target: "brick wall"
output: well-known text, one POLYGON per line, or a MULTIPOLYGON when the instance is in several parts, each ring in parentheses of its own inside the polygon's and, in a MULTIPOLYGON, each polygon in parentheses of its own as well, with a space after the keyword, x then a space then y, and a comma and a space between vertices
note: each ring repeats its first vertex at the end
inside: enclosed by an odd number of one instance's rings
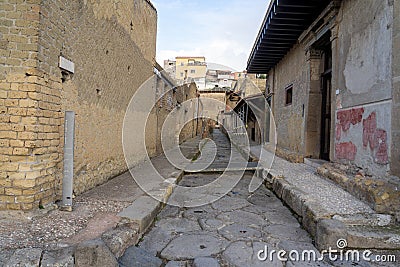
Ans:
POLYGON ((100 184, 127 169, 124 160, 121 142, 122 123, 126 108, 131 97, 136 90, 152 73, 152 61, 155 55, 156 21, 157 14, 153 6, 146 0, 102 1, 98 0, 75 1, 6 0, 0 3, 0 178, 0 209, 31 209, 59 198, 62 173, 63 118, 65 110, 72 110, 76 112, 74 188, 75 193, 80 193, 100 184), (75 63, 75 74, 62 73, 58 65, 60 54, 75 63))

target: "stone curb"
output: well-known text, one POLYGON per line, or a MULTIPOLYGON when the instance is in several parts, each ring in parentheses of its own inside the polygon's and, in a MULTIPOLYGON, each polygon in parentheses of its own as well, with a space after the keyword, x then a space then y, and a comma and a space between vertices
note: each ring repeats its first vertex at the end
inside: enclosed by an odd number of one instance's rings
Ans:
POLYGON ((299 218, 303 226, 310 234, 314 238, 316 247, 320 250, 332 248, 336 250, 338 239, 345 239, 347 242, 347 248, 362 249, 376 249, 380 250, 393 249, 400 249, 400 227, 393 225, 393 221, 390 215, 378 214, 369 215, 371 218, 366 218, 367 215, 360 215, 360 220, 348 219, 336 214, 332 214, 327 211, 316 201, 310 198, 310 196, 285 180, 285 177, 275 174, 272 169, 269 173, 264 168, 263 175, 266 182, 266 186, 270 187, 274 192, 299 218), (382 225, 378 225, 380 220, 382 225))
POLYGON ((398 216, 400 221, 400 182, 394 180, 390 181, 376 177, 367 177, 357 174, 355 177, 349 176, 345 173, 335 168, 329 163, 327 163, 317 168, 317 173, 331 180, 361 200, 364 201, 376 211, 380 213, 389 213, 398 216))

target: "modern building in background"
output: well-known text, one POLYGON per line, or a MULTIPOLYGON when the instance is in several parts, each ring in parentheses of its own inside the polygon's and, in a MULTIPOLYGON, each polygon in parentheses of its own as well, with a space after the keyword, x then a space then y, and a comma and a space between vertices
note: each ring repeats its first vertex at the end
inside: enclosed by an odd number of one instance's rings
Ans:
MULTIPOLYGON (((197 85, 199 90, 209 90, 215 88, 224 88, 228 89, 233 87, 233 82, 238 78, 240 78, 239 72, 235 72, 232 68, 219 64, 206 62, 205 57, 177 57, 174 59, 164 60, 164 70, 179 83, 194 81, 197 85)), ((244 72, 241 77, 245 77, 244 72)))

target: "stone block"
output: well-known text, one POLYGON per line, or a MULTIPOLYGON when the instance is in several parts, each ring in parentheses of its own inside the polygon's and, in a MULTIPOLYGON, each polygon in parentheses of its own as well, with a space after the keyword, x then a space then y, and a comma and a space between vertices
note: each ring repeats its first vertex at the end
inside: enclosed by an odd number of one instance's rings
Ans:
POLYGON ((41 263, 40 267, 74 267, 74 258, 73 254, 74 252, 74 248, 70 247, 68 248, 62 249, 54 251, 48 251, 44 252, 41 263))
POLYGON ((140 266, 154 267, 158 267, 162 266, 162 260, 152 255, 145 250, 135 246, 132 246, 127 249, 125 253, 119 260, 120 265, 121 267, 140 266))
POLYGON ((338 240, 342 239, 347 240, 347 234, 345 226, 342 222, 334 219, 323 219, 318 222, 316 232, 316 247, 320 250, 332 248, 332 249, 336 249, 338 240))
POLYGON ((100 240, 89 240, 91 241, 84 242, 78 245, 76 249, 74 257, 75 263, 75 267, 99 266, 103 266, 118 267, 118 263, 115 257, 105 244, 100 240))
POLYGON ((303 227, 312 235, 310 236, 316 237, 317 233, 317 224, 320 219, 327 219, 331 217, 331 215, 325 210, 323 208, 318 202, 311 200, 307 201, 305 201, 302 207, 302 221, 303 227))
POLYGON ((118 227, 118 228, 110 230, 106 232, 102 235, 102 239, 103 241, 108 247, 113 254, 118 258, 122 256, 127 248, 136 244, 139 238, 138 228, 137 230, 132 229, 128 227, 118 227))
POLYGON ((161 203, 148 196, 141 196, 133 202, 130 206, 126 208, 121 212, 117 215, 123 218, 127 218, 131 220, 139 225, 140 232, 144 232, 150 225, 156 216, 161 207, 161 203))
POLYGON ((215 259, 210 257, 198 257, 200 258, 195 258, 193 264, 194 267, 218 267, 220 266, 219 262, 215 259))
POLYGON ((42 250, 37 248, 26 248, 22 249, 17 249, 6 264, 5 266, 20 266, 31 267, 35 267, 39 266, 40 261, 42 253, 42 250))

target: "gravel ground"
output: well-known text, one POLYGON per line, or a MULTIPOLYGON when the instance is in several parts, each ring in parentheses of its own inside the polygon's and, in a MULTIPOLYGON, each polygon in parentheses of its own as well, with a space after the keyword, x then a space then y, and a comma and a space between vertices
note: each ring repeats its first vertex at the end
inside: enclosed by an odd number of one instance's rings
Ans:
POLYGON ((108 229, 114 227, 118 222, 120 218, 115 215, 131 204, 134 199, 144 194, 138 187, 129 173, 125 173, 102 185, 97 187, 75 198, 73 205, 73 212, 59 211, 56 205, 50 205, 45 208, 28 212, 16 211, 0 211, 0 249, 32 248, 53 249, 70 245, 99 236, 108 229))
POLYGON ((6 212, 0 213, 0 243, 2 248, 12 249, 21 248, 28 248, 33 247, 47 249, 55 249, 70 238, 78 234, 88 226, 88 222, 98 214, 116 214, 131 203, 129 202, 124 202, 94 199, 89 197, 82 196, 78 196, 75 200, 73 212, 66 212, 55 209, 55 206, 50 206, 45 209, 33 212, 26 213, 20 212, 6 212))

